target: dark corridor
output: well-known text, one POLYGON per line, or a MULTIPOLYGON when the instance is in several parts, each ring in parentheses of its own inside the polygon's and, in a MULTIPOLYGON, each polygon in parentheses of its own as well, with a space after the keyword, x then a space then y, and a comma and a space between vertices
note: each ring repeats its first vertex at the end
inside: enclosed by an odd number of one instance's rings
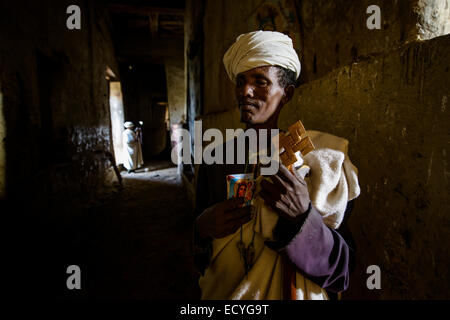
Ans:
POLYGON ((0 209, 13 220, 8 273, 14 297, 72 299, 195 299, 199 297, 198 276, 191 259, 192 201, 176 165, 171 160, 171 126, 183 122, 184 95, 180 95, 184 81, 184 1, 128 1, 81 1, 76 4, 81 12, 80 29, 69 29, 66 25, 70 1, 23 1, 2 5, 0 21, 2 45, 0 51, 0 132, 5 132, 1 151, 2 163, 0 209), (121 138, 124 121, 142 122, 142 148, 144 164, 132 174, 124 170, 120 155, 121 138), (119 138, 113 145, 110 91, 112 81, 119 83, 120 96, 114 97, 120 100, 119 138), (81 290, 67 290, 67 267, 77 265, 81 271, 81 290), (34 20, 28 17, 28 12, 36 12, 34 20), (27 276, 32 269, 32 280, 27 276))

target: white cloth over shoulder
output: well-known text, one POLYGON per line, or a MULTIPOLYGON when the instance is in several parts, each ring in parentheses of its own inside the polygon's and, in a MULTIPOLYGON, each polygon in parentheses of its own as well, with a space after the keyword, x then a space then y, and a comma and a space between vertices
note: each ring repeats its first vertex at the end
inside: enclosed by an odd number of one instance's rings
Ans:
POLYGON ((123 130, 123 151, 124 167, 128 170, 132 170, 136 169, 142 165, 143 165, 142 149, 139 141, 134 131, 130 129, 123 130))
POLYGON ((235 82, 236 76, 240 73, 250 70, 257 67, 266 66, 280 66, 295 72, 297 79, 300 75, 301 65, 297 54, 294 48, 290 37, 282 33, 274 31, 262 31, 260 30, 243 34, 237 37, 236 41, 226 52, 223 59, 224 66, 231 81, 235 82))
MULTIPOLYGON (((303 159, 303 163, 310 167, 310 174, 304 179, 307 183, 311 201, 314 206, 323 217, 324 223, 329 227, 334 229, 338 228, 343 219, 348 202, 358 197, 360 193, 360 189, 358 181, 358 169, 353 165, 348 156, 348 140, 331 134, 312 130, 308 130, 307 133, 313 142, 315 149, 306 155, 303 159)), ((295 167, 302 163, 295 163, 295 167)))

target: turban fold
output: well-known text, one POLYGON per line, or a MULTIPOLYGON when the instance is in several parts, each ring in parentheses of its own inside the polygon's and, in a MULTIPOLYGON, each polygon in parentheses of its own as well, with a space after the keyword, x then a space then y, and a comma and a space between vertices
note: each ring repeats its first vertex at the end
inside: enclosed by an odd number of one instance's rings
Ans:
POLYGON ((296 73, 296 78, 300 76, 301 65, 297 54, 294 48, 290 37, 279 32, 271 31, 254 31, 238 36, 235 42, 226 52, 223 59, 224 66, 231 81, 235 82, 237 74, 250 70, 257 67, 273 65, 283 67, 296 73))

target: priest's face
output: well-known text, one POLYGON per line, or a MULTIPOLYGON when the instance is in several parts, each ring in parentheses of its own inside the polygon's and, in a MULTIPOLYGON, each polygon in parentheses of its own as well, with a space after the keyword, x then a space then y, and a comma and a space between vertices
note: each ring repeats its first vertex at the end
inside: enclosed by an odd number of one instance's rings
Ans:
POLYGON ((242 73, 238 74, 236 78, 236 95, 241 115, 241 121, 249 125, 258 125, 276 121, 282 105, 282 101, 285 91, 279 84, 278 68, 271 66, 264 66, 255 68, 242 73))

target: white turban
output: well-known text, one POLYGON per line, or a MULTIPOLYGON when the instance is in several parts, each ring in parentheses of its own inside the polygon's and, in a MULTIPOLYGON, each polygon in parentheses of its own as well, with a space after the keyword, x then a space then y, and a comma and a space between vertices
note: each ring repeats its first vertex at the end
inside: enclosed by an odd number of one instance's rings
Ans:
POLYGON ((130 128, 134 126, 134 124, 135 123, 131 122, 128 121, 124 123, 124 127, 126 128, 130 128))
POLYGON ((271 31, 254 31, 238 36, 235 43, 226 51, 223 60, 228 75, 232 82, 235 82, 237 74, 250 70, 257 67, 266 66, 270 65, 283 67, 296 73, 296 78, 300 76, 301 65, 297 54, 294 48, 290 37, 279 32, 271 31))

